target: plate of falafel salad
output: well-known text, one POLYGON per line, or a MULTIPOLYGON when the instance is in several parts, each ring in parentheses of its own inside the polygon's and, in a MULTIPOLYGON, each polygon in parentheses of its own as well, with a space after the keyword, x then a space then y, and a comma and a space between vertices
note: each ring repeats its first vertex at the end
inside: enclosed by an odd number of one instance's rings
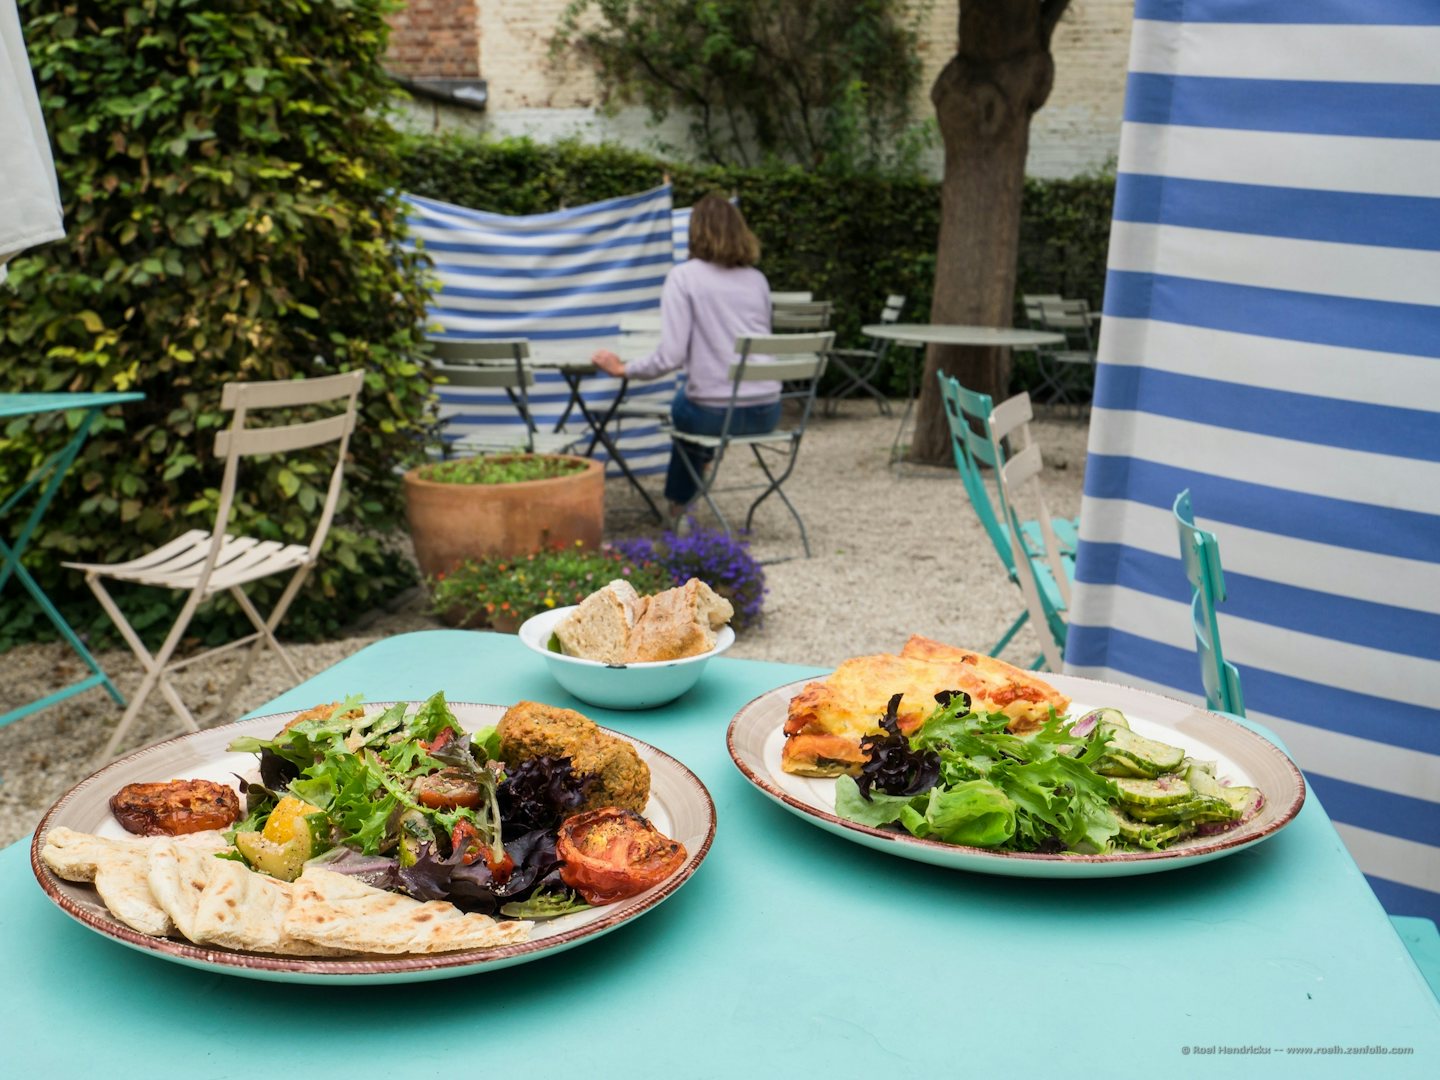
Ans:
POLYGON ((367 983, 422 981, 493 970, 560 952, 604 934, 652 909, 686 882, 710 850, 716 823, 714 804, 702 782, 679 761, 643 742, 598 726, 578 712, 533 702, 502 705, 449 702, 439 692, 427 700, 366 703, 354 698, 204 730, 141 749, 97 771, 62 797, 46 814, 32 843, 32 867, 42 888, 65 913, 118 943, 188 966, 275 981, 367 983))

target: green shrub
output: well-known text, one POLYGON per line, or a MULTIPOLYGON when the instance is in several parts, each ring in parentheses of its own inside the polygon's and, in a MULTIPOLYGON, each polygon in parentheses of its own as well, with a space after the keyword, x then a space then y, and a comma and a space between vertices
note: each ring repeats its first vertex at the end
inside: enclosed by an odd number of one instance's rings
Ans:
MULTIPOLYGON (((533 214, 635 192, 657 185, 666 173, 673 179, 675 206, 688 206, 707 191, 734 193, 764 247, 761 265, 775 290, 808 290, 837 304, 835 327, 840 344, 865 344, 859 327, 876 320, 889 293, 906 295, 905 321, 928 321, 940 208, 939 183, 923 179, 862 174, 838 178, 783 165, 744 169, 665 162, 635 150, 573 142, 543 145, 522 139, 491 140, 449 135, 408 137, 403 150, 405 190, 471 207, 508 214, 533 214)), ((1114 175, 1098 174, 1065 180, 1026 180, 1021 230, 1019 292, 1057 293, 1088 299, 1097 310, 1102 298, 1114 175)), ((890 391, 900 393, 906 388, 903 364, 889 367, 890 391)), ((1023 310, 1016 309, 1017 325, 1024 325, 1023 310)))
POLYGON ((433 610, 451 624, 474 628, 487 627, 513 632, 523 621, 545 610, 577 604, 610 581, 622 577, 643 595, 671 588, 671 575, 664 567, 607 549, 586 549, 578 540, 573 546, 547 549, 519 558, 502 557, 468 561, 431 582, 433 610))
POLYGON ((419 473, 421 479, 437 483, 493 485, 551 479, 573 474, 586 468, 586 462, 571 457, 518 454, 486 455, 440 462, 422 467, 419 473))
MULTIPOLYGON (((395 471, 418 439, 430 384, 413 360, 425 298, 418 260, 396 253, 403 220, 396 189, 397 137, 383 115, 389 87, 381 68, 390 0, 350 0, 346 3, 167 0, 26 0, 22 5, 29 51, 54 147, 68 237, 11 263, 11 288, 0 293, 0 366, 10 391, 142 390, 147 398, 103 416, 37 538, 27 564, 81 631, 109 626, 76 574, 60 569, 61 558, 110 561, 136 556, 189 528, 212 526, 220 471, 212 455, 222 383, 233 380, 285 379, 363 367, 367 374, 343 501, 321 564, 283 626, 287 636, 327 634, 408 581, 410 572, 383 547, 401 506, 395 471)), ((327 476, 272 457, 241 471, 245 494, 231 519, 231 530, 286 541, 305 541, 327 476)), ((65 438, 67 419, 51 420, 0 432, 0 491, 7 490, 65 438)), ((121 593, 136 625, 166 629, 173 596, 152 588, 121 593)), ((0 598, 0 645, 26 634, 35 618, 15 589, 0 598)), ((227 599, 204 608, 196 633, 215 640, 243 622, 227 599)), ((275 579, 252 587, 263 610, 284 583, 275 579)))

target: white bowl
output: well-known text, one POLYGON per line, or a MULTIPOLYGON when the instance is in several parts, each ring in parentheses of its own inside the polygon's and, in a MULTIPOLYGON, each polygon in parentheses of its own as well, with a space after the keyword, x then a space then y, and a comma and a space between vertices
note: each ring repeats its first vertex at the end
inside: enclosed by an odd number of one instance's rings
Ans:
POLYGON ((727 625, 718 630, 716 646, 710 651, 694 656, 675 660, 612 665, 553 652, 547 647, 556 626, 576 608, 570 606, 552 609, 529 618, 518 630, 521 642, 543 658, 553 678, 573 696, 592 705, 619 710, 635 710, 652 708, 668 703, 690 690, 699 679, 708 660, 728 649, 735 640, 734 631, 727 625))

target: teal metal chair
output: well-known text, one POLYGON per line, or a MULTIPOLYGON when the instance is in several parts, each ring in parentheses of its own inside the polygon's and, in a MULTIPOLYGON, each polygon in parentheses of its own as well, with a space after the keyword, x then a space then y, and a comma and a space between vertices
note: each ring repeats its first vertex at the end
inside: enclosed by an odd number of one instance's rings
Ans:
MULTIPOLYGON (((1208 708, 1244 719, 1245 711, 1238 672, 1234 665, 1224 659, 1214 605, 1225 600, 1226 594, 1217 541, 1214 534, 1195 527, 1189 489, 1176 496, 1173 509, 1179 533, 1182 561, 1192 588, 1192 621, 1208 708)), ((1440 933, 1433 920, 1421 917, 1393 915, 1392 924, 1433 992, 1440 998, 1440 933)))
MULTIPOLYGON (((994 408, 991 397, 968 389, 952 377, 939 373, 941 393, 948 423, 954 460, 972 507, 1002 563, 1011 582, 1019 586, 1020 581, 1004 509, 997 512, 983 470, 988 467, 994 474, 1005 461, 1003 450, 992 436, 990 418, 994 408)), ((1051 521, 1051 529, 1058 543, 1064 574, 1073 579, 1073 560, 1078 531, 1077 520, 1060 518, 1051 521)), ((1043 552, 1044 538, 1038 521, 1030 520, 1019 523, 1028 557, 1043 552)), ((1030 611, 1024 609, 991 650, 992 655, 999 655, 1029 619, 1030 611)), ((1044 660, 1043 656, 1036 661, 1036 667, 1044 660)))
POLYGON ((1237 668, 1224 658, 1215 610, 1216 602, 1224 602, 1226 595, 1217 539, 1214 534, 1196 527, 1188 488, 1176 497, 1173 508, 1179 534, 1182 561, 1186 575, 1192 587, 1192 621, 1207 706, 1213 710, 1245 716, 1243 697, 1237 668))

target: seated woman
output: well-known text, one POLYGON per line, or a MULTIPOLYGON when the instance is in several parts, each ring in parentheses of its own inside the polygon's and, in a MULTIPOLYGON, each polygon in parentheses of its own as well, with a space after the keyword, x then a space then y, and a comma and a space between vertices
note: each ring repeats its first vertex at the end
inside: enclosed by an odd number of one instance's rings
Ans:
MULTIPOLYGON (((689 260, 670 270, 662 289, 660 346, 649 356, 626 364, 615 353, 601 349, 592 354, 595 366, 613 376, 647 380, 683 368, 687 378, 672 403, 671 418, 676 430, 698 434, 719 435, 732 397, 731 364, 739 360, 734 348, 737 337, 768 335, 771 331, 771 301, 768 280, 755 266, 761 246, 736 206, 712 193, 695 204, 689 225, 689 260)), ((665 487, 672 522, 679 522, 699 490, 694 478, 706 468, 713 455, 713 450, 674 440, 665 487), (687 455, 696 472, 693 476, 680 455, 687 455)), ((774 430, 780 421, 779 381, 748 381, 741 384, 731 428, 732 434, 761 434, 774 430)))

